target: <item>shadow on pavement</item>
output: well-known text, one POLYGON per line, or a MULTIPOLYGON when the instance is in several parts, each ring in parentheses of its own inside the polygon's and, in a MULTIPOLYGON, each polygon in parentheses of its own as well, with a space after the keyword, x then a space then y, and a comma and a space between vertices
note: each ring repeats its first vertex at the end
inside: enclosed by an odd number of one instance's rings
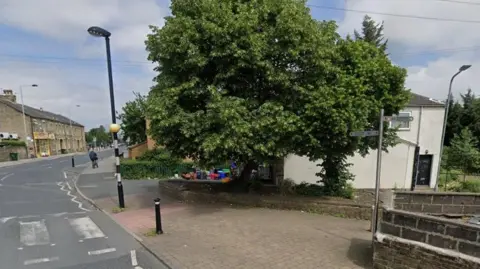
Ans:
POLYGON ((353 238, 347 253, 347 257, 358 266, 362 266, 364 268, 372 268, 373 264, 372 260, 373 258, 372 241, 363 239, 353 238))

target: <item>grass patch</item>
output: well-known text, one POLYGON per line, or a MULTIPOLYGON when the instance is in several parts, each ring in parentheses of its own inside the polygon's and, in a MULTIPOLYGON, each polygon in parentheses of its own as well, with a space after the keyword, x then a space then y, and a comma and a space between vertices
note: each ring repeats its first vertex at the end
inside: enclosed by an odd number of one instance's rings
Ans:
POLYGON ((153 237, 157 236, 156 230, 155 229, 151 229, 149 230, 143 234, 144 236, 149 237, 153 237))
POLYGON ((111 212, 112 210, 112 214, 113 213, 115 214, 123 212, 127 209, 125 208, 116 207, 112 208, 111 212))

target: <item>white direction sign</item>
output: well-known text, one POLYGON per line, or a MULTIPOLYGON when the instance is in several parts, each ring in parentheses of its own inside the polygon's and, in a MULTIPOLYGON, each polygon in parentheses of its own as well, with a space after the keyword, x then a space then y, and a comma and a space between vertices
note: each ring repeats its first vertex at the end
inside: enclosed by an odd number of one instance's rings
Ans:
POLYGON ((379 131, 375 130, 371 130, 367 131, 358 131, 352 132, 351 131, 350 136, 355 137, 360 137, 373 136, 377 136, 379 135, 379 131))
POLYGON ((384 116, 384 120, 387 121, 397 120, 398 121, 413 121, 414 118, 411 116, 384 116))

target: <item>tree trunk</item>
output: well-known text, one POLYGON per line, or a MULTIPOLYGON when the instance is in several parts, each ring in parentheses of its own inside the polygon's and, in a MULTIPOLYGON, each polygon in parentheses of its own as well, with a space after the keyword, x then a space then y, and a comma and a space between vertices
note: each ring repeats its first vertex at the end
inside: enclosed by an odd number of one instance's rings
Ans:
POLYGON ((322 166, 324 170, 323 179, 325 194, 330 195, 338 195, 342 190, 346 183, 343 173, 346 165, 341 157, 331 156, 326 156, 322 162, 322 166))
POLYGON ((247 182, 250 180, 252 172, 252 170, 257 169, 258 169, 258 165, 255 161, 251 160, 250 160, 246 162, 246 163, 242 170, 242 171, 239 177, 239 181, 243 182, 247 182))

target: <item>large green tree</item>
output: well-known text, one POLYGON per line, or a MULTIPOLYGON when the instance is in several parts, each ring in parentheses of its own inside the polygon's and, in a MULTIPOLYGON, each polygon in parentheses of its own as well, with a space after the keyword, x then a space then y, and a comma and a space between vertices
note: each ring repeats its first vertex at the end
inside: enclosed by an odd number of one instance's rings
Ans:
POLYGON ((122 112, 118 117, 121 122, 122 138, 123 140, 128 142, 129 145, 134 145, 146 141, 147 137, 146 132, 146 97, 138 93, 134 92, 135 99, 126 103, 122 108, 122 112))
MULTIPOLYGON (((336 32, 336 22, 318 22, 312 18, 304 1, 292 0, 213 1, 207 0, 172 0, 172 13, 162 28, 154 27, 146 42, 149 59, 157 64, 156 85, 149 94, 148 114, 152 121, 151 132, 153 138, 179 157, 188 156, 201 161, 210 162, 224 161, 232 158, 245 165, 242 178, 248 178, 251 170, 259 163, 283 157, 290 153, 300 154, 323 162, 324 173, 320 173, 327 188, 333 192, 343 187, 339 179, 347 168, 346 157, 355 153, 360 147, 365 152, 376 145, 371 139, 358 139, 349 136, 350 131, 377 128, 379 108, 385 108, 387 114, 396 113, 409 100, 409 93, 404 88, 405 70, 392 65, 381 49, 363 40, 343 40, 336 32)), ((393 141, 393 133, 386 129, 386 142, 393 141)))

